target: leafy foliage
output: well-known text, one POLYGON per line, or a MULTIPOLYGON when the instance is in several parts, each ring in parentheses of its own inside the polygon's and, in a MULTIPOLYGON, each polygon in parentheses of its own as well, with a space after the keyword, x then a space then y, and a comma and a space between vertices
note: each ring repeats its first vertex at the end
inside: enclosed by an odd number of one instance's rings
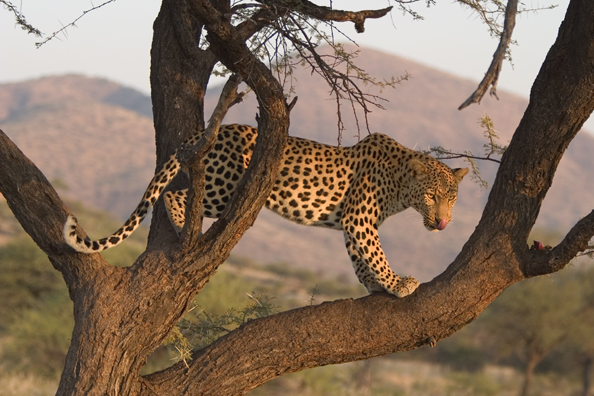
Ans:
POLYGON ((221 314, 207 312, 204 308, 196 304, 190 311, 190 316, 188 316, 180 322, 179 327, 182 333, 189 337, 190 343, 196 348, 200 348, 208 345, 221 336, 240 326, 248 321, 272 315, 278 311, 278 306, 273 304, 273 298, 263 294, 247 293, 246 301, 238 308, 232 307, 227 309, 221 314))
POLYGON ((8 339, 3 348, 1 353, 4 369, 11 372, 34 373, 40 377, 58 379, 62 371, 70 341, 74 320, 72 314, 72 303, 64 286, 59 290, 37 301, 29 308, 19 312, 19 316, 12 321, 6 331, 8 339))
POLYGON ((534 278, 513 286, 492 304, 485 313, 482 323, 487 328, 492 337, 498 341, 502 356, 513 354, 523 360, 531 350, 547 353, 554 347, 569 337, 570 331, 575 327, 576 315, 581 303, 580 292, 575 283, 569 279, 558 276, 534 278))
POLYGON ((0 288, 0 316, 4 320, 0 322, 0 331, 7 329, 11 322, 21 315, 22 310, 34 309, 37 303, 56 293, 65 289, 64 283, 59 273, 52 268, 47 257, 27 235, 21 234, 0 249, 0 288))
POLYGON ((38 37, 42 37, 42 33, 36 28, 27 22, 25 17, 17 8, 11 1, 5 0, 0 0, 0 4, 2 4, 8 11, 12 12, 15 18, 16 25, 21 27, 25 31, 29 34, 32 34, 38 37))

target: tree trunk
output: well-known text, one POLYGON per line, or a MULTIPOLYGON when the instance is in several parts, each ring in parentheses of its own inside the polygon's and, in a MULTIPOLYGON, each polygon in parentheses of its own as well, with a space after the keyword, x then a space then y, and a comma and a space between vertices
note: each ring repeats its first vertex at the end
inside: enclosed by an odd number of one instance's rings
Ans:
POLYGON ((354 376, 355 383, 355 387, 356 395, 361 396, 371 396, 371 386, 372 364, 375 360, 369 359, 361 362, 357 365, 357 369, 354 376))
POLYGON ((185 312, 193 297, 215 272, 256 217, 272 187, 284 146, 288 125, 288 110, 281 87, 264 64, 256 60, 243 42, 262 21, 258 18, 235 28, 226 17, 225 3, 212 5, 205 0, 165 0, 155 25, 151 70, 157 149, 157 165, 161 164, 186 135, 203 126, 203 95, 215 57, 236 73, 256 92, 259 106, 259 137, 250 166, 223 216, 204 235, 190 240, 177 238, 158 202, 154 212, 147 251, 129 268, 112 268, 98 255, 77 254, 64 243, 61 233, 68 211, 42 173, 0 131, 0 190, 23 228, 48 255, 53 266, 63 274, 74 303, 75 326, 58 395, 242 395, 276 377, 308 368, 365 359, 431 344, 449 336, 476 318, 505 288, 528 277, 554 272, 564 267, 578 252, 584 250, 594 234, 594 211, 578 222, 559 245, 549 250, 529 250, 526 242, 564 151, 594 108, 594 1, 572 0, 556 41, 550 51, 535 82, 528 107, 503 159, 481 221, 462 251, 445 272, 403 300, 380 292, 357 300, 347 299, 301 308, 249 322, 193 354, 193 360, 144 377, 138 374, 146 359, 185 312), (198 43, 205 27, 211 50, 199 50, 198 43))
POLYGON ((588 355, 584 360, 583 364, 582 383, 583 384, 582 389, 582 396, 589 396, 592 380, 592 373, 594 365, 594 357, 588 355))
POLYGON ((529 354, 524 371, 524 378, 521 390, 518 396, 528 396, 533 379, 535 369, 538 364, 542 359, 543 355, 535 352, 529 353, 529 354))

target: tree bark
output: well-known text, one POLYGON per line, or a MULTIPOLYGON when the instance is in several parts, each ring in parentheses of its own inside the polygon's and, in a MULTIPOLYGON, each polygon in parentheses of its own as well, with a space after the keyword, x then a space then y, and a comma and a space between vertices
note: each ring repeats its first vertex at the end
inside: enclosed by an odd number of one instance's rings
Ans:
POLYGON ((194 354, 188 367, 181 363, 146 377, 138 375, 149 353, 155 349, 185 312, 192 299, 213 274, 256 217, 271 189, 283 150, 288 126, 288 111, 281 88, 268 69, 252 55, 243 42, 253 29, 246 25, 232 26, 225 13, 226 2, 165 0, 154 26, 151 73, 158 167, 188 134, 203 126, 203 95, 215 58, 237 74, 256 92, 259 105, 259 138, 250 167, 223 216, 200 238, 179 241, 166 219, 159 202, 156 206, 147 251, 129 268, 112 268, 98 255, 75 254, 62 240, 61 229, 69 212, 42 174, 10 141, 4 133, 0 133, 0 189, 18 220, 64 276, 74 303, 75 326, 58 395, 134 395, 139 394, 242 395, 275 377, 307 368, 365 359, 434 343, 449 336, 476 318, 505 288, 528 277, 554 272, 564 267, 594 236, 594 211, 576 224, 561 243, 552 249, 529 250, 526 241, 565 149, 594 109, 594 1, 572 0, 556 41, 550 51, 535 82, 528 107, 504 157, 480 223, 454 262, 440 275, 407 298, 397 299, 382 292, 356 300, 348 299, 300 308, 249 322, 194 354), (209 50, 199 50, 197 44, 204 27, 208 33, 209 50))

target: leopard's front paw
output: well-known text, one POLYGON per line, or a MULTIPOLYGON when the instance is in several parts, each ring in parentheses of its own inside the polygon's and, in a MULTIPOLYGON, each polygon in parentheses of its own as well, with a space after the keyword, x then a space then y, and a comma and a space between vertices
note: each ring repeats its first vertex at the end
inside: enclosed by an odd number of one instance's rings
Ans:
POLYGON ((411 276, 406 276, 401 278, 396 284, 394 288, 389 292, 397 297, 402 298, 411 294, 416 290, 420 283, 417 279, 411 276))

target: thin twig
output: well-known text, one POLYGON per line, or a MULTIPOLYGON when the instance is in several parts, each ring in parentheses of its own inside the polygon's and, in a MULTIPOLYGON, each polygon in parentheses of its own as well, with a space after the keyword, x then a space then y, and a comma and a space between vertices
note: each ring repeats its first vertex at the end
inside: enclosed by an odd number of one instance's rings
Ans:
POLYGON ((35 44, 37 48, 39 48, 46 43, 57 36, 59 34, 63 32, 70 27, 76 26, 76 22, 77 22, 87 14, 108 4, 117 1, 115 0, 108 0, 97 6, 93 6, 93 7, 87 10, 83 11, 83 13, 73 21, 69 24, 65 25, 60 29, 54 32, 49 36, 42 41, 35 44))
POLYGON ((458 153, 448 153, 447 155, 443 156, 439 156, 439 159, 442 160, 457 159, 462 158, 475 159, 480 160, 489 161, 501 164, 501 160, 495 159, 490 157, 490 155, 483 157, 466 154, 458 153))

